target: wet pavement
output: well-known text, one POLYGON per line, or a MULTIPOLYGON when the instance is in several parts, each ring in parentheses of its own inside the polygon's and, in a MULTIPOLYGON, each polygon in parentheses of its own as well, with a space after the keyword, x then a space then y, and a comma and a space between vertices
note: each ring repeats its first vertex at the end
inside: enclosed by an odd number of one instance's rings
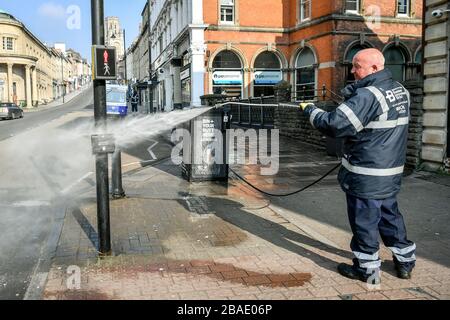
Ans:
MULTIPOLYGON (((91 191, 78 203, 66 211, 64 224, 42 299, 105 299, 194 300, 229 299, 233 300, 372 299, 450 299, 450 269, 447 261, 448 253, 449 191, 447 186, 419 179, 416 174, 405 179, 405 191, 400 198, 409 210, 406 219, 412 237, 418 244, 418 262, 412 280, 400 280, 395 277, 390 254, 383 246, 380 257, 384 260, 381 287, 376 287, 341 277, 336 271, 337 263, 351 261, 352 255, 348 247, 351 236, 345 211, 344 195, 336 184, 336 172, 319 184, 301 194, 285 198, 262 196, 235 177, 230 180, 228 186, 209 182, 190 184, 181 178, 181 168, 166 161, 154 166, 134 169, 124 176, 124 186, 128 198, 111 202, 111 225, 113 257, 98 259, 97 251, 96 213, 95 194, 91 191), (429 208, 427 212, 419 212, 406 203, 409 194, 417 198, 414 190, 424 196, 422 207, 429 208), (436 203, 427 202, 425 192, 432 192, 435 198, 428 198, 436 203), (431 223, 427 218, 437 211, 437 215, 431 223), (68 275, 67 270, 80 270, 68 275), (424 225, 431 229, 423 233, 424 225)), ((294 191, 311 183, 336 165, 338 159, 325 155, 325 150, 286 138, 281 138, 280 172, 274 177, 260 176, 258 166, 233 166, 233 170, 260 188, 279 194, 294 191)), ((138 159, 137 155, 124 154, 124 165, 138 159)))

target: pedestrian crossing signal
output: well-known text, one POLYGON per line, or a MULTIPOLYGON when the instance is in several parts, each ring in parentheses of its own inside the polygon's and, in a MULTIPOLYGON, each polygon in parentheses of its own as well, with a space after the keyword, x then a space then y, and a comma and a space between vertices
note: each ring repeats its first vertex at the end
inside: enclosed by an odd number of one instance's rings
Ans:
POLYGON ((92 51, 92 74, 94 80, 117 80, 116 65, 116 47, 97 46, 93 46, 92 51))

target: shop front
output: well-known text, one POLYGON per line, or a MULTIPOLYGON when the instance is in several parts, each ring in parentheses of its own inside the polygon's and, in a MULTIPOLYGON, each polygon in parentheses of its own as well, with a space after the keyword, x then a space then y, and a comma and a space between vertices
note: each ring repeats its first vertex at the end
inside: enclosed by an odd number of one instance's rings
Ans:
POLYGON ((266 51, 258 55, 255 61, 254 67, 255 71, 254 70, 253 95, 254 97, 267 96, 274 96, 274 85, 282 81, 282 77, 281 64, 280 59, 272 52, 266 51))
POLYGON ((182 106, 183 108, 186 107, 190 106, 191 100, 191 73, 190 64, 184 67, 183 67, 180 73, 181 86, 182 106))
POLYGON ((231 98, 241 98, 243 95, 243 73, 242 64, 238 56, 232 51, 226 50, 219 53, 215 58, 213 64, 212 82, 214 94, 224 94, 231 98))

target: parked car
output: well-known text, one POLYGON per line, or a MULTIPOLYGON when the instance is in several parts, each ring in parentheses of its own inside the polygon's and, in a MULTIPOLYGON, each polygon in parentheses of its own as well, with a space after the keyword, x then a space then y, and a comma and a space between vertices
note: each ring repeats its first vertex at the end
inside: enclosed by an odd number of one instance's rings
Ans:
POLYGON ((0 119, 14 119, 23 118, 24 114, 23 110, 13 103, 0 103, 0 119))

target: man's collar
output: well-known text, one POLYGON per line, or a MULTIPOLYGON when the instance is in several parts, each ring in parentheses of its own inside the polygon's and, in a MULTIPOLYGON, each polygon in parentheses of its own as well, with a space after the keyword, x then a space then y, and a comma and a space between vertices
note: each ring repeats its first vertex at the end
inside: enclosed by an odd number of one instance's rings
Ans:
POLYGON ((359 88, 367 87, 386 80, 392 79, 392 74, 390 70, 386 68, 383 70, 370 75, 361 80, 356 82, 355 85, 356 89, 359 88))
POLYGON ((346 98, 350 97, 355 93, 357 89, 375 85, 380 82, 387 80, 392 79, 392 74, 390 70, 386 68, 386 69, 383 70, 368 76, 361 80, 357 81, 354 83, 347 86, 343 89, 341 90, 341 94, 346 98))

